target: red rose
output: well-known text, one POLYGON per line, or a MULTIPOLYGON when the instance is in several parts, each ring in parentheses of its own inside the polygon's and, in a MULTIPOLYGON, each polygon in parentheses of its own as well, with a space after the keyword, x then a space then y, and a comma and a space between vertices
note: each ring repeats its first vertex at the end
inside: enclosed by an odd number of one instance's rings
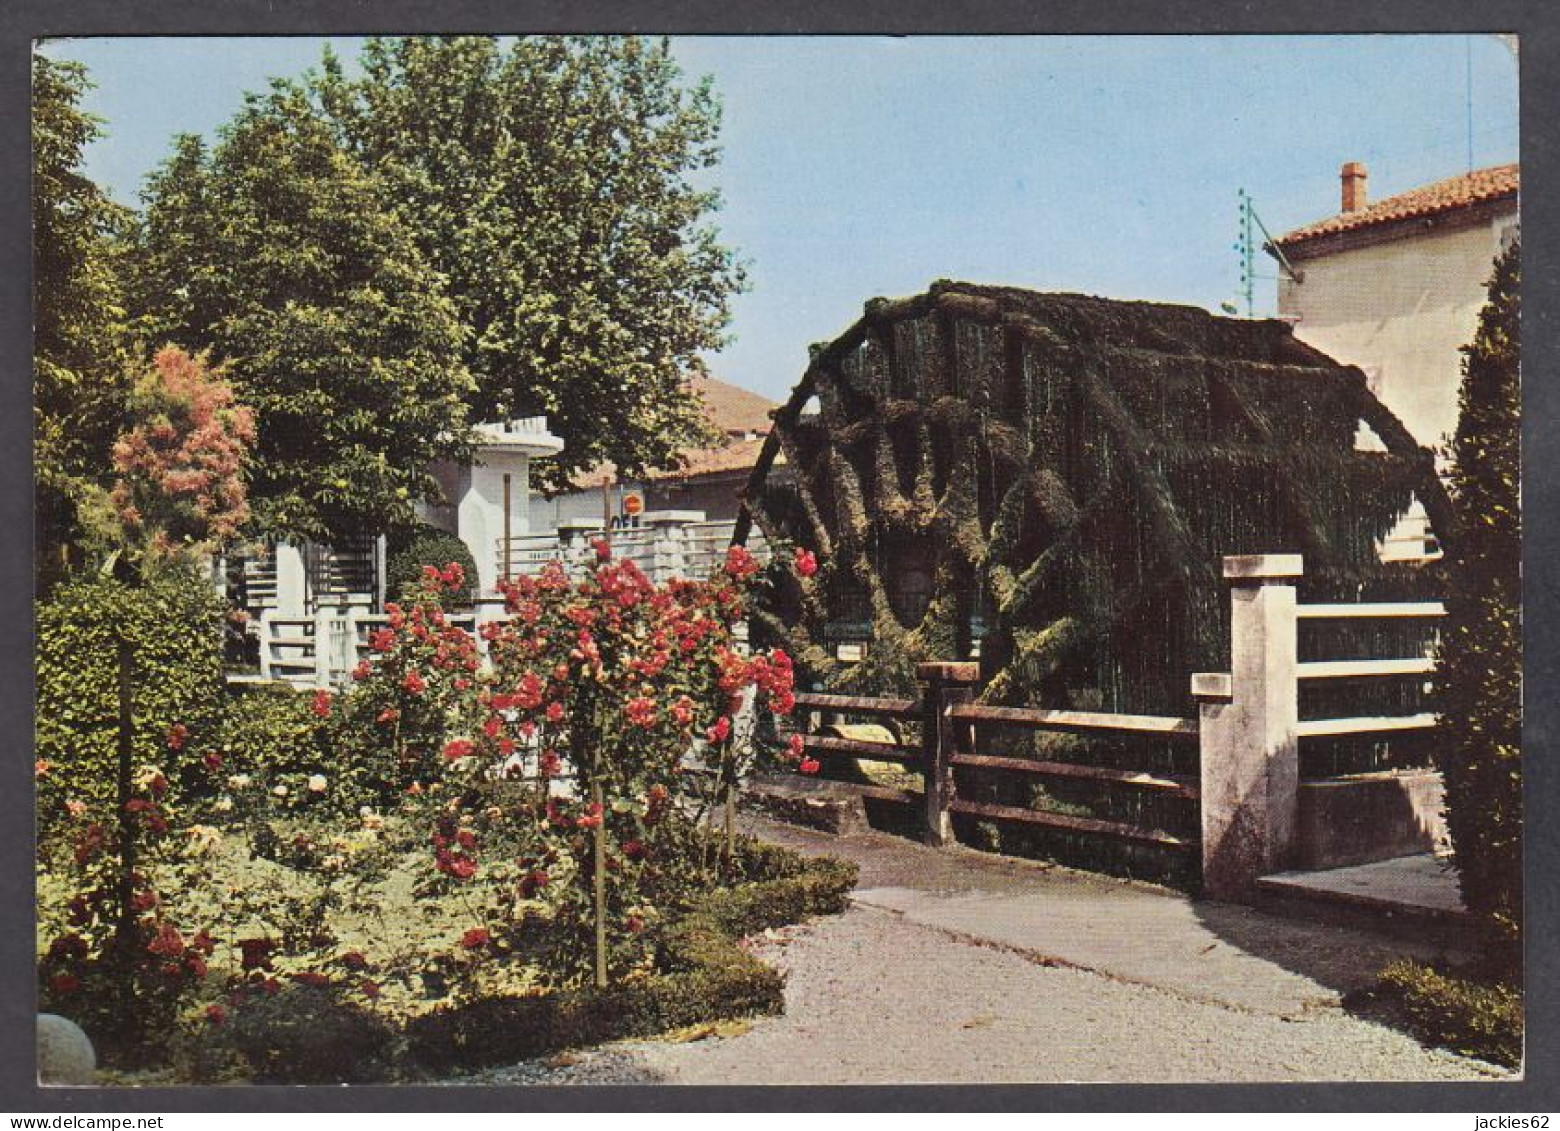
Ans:
POLYGON ((472 950, 477 949, 489 943, 491 934, 484 928, 471 928, 464 933, 459 944, 463 949, 472 950))
POLYGON ((407 672, 402 681, 402 687, 409 695, 420 695, 426 690, 427 684, 421 675, 417 671, 413 670, 407 672))
POLYGON ((179 751, 184 746, 189 734, 188 729, 181 723, 174 723, 167 733, 166 741, 168 748, 172 751, 179 751))
POLYGON ((818 567, 817 559, 811 551, 798 547, 795 553, 794 565, 798 575, 804 578, 811 578, 817 573, 818 567))
POLYGON ((822 766, 818 760, 811 758, 804 758, 798 766, 799 771, 804 774, 816 774, 822 766))
POLYGON ((362 953, 357 951, 351 951, 341 956, 340 961, 347 969, 356 971, 366 969, 368 965, 368 961, 362 953))
POLYGON ((148 945, 147 949, 150 953, 162 956, 178 957, 185 952, 185 944, 179 931, 170 924, 165 923, 160 926, 156 935, 148 945))
POLYGON ((205 1011, 205 1018, 210 1024, 217 1025, 223 1024, 227 1019, 227 1012, 223 1005, 219 1004, 210 1004, 205 1011))
POLYGON ((220 770, 223 764, 223 760, 220 754, 214 751, 210 751, 203 755, 203 763, 207 769, 214 772, 220 770))
POLYGON ((359 989, 365 996, 371 1000, 379 998, 381 993, 381 989, 378 983, 368 979, 364 979, 360 984, 359 989))
POLYGON ((327 987, 330 983, 329 977, 319 972, 305 971, 291 974, 293 980, 301 984, 318 988, 327 987))
POLYGON ((315 693, 312 703, 312 710, 315 715, 322 718, 329 717, 332 709, 333 698, 331 692, 322 689, 315 693))
POLYGON ((474 746, 471 741, 464 739, 455 739, 446 744, 443 750, 443 755, 446 760, 452 761, 471 756, 474 752, 474 746))
POLYGON ((81 987, 80 979, 74 975, 66 973, 61 973, 53 976, 50 981, 50 987, 57 994, 69 994, 78 991, 81 987))

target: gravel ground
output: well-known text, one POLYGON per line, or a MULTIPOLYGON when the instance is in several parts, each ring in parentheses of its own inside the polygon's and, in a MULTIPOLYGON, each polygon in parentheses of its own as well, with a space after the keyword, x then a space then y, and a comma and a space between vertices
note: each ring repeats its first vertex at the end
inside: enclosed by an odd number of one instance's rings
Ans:
POLYGON ((857 906, 843 915, 774 933, 758 941, 755 952, 787 972, 786 1013, 757 1021, 746 1032, 687 1041, 633 1042, 476 1073, 448 1081, 457 1084, 812 1084, 1133 1082, 1440 1081, 1505 1078, 1504 1070, 1419 1045, 1412 1038, 1327 1005, 1294 1017, 1216 1004, 1078 969, 1044 965, 1011 951, 969 941, 880 909, 857 906))

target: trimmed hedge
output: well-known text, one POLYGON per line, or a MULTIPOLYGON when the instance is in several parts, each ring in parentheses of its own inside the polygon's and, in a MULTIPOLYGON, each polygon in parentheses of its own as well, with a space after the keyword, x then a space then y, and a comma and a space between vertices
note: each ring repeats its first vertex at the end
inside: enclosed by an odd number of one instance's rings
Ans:
POLYGON ((137 763, 162 765, 176 784, 182 756, 168 747, 168 734, 174 723, 184 724, 193 738, 210 734, 220 716, 223 700, 222 642, 224 606, 209 581, 194 575, 162 577, 137 588, 95 573, 65 580, 37 607, 35 757, 51 766, 40 779, 39 825, 46 827, 58 813, 58 802, 68 797, 112 808, 117 767, 118 635, 122 631, 130 643, 133 659, 134 757, 137 763))
POLYGON ((1507 984, 1477 981, 1452 975, 1405 959, 1382 969, 1378 997, 1401 1014, 1408 1027, 1419 1040, 1515 1069, 1522 1061, 1524 1024, 1522 999, 1519 990, 1507 984))
POLYGON ((473 598, 477 572, 474 560, 468 548, 460 538, 434 526, 423 524, 392 542, 386 564, 386 592, 392 600, 403 599, 406 593, 421 580, 424 566, 431 566, 442 569, 452 562, 460 564, 465 571, 466 581, 464 586, 454 594, 446 594, 442 599, 446 609, 469 606, 473 598))
POLYGON ((768 871, 777 877, 711 893, 665 932, 659 957, 662 974, 647 980, 598 990, 589 988, 485 999, 432 1012, 411 1022, 407 1029, 410 1058, 431 1071, 507 1064, 566 1048, 652 1035, 682 1027, 736 1017, 780 1013, 783 1009, 783 976, 736 945, 741 937, 816 915, 843 912, 857 877, 856 865, 829 858, 810 860, 783 849, 749 843, 745 848, 744 872, 768 871))

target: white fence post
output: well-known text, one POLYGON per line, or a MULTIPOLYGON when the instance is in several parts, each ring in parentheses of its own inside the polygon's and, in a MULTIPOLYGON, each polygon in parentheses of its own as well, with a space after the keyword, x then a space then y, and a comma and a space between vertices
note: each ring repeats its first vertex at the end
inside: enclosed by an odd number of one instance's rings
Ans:
POLYGON ((1303 559, 1295 553, 1225 557, 1223 575, 1231 586, 1231 672, 1196 674, 1192 678, 1192 692, 1200 705, 1201 838, 1203 889, 1211 898, 1237 900, 1249 897, 1259 877, 1285 868, 1292 853, 1298 802, 1298 698, 1296 580, 1303 574, 1303 559))
POLYGON ((314 614, 313 623, 314 680, 316 687, 326 689, 331 688, 332 656, 332 623, 336 618, 331 612, 323 608, 318 608, 314 614))
POLYGON ((273 678, 272 657, 272 649, 273 627, 271 622, 276 613, 275 608, 267 607, 262 609, 259 620, 259 651, 260 673, 262 680, 268 681, 273 678))

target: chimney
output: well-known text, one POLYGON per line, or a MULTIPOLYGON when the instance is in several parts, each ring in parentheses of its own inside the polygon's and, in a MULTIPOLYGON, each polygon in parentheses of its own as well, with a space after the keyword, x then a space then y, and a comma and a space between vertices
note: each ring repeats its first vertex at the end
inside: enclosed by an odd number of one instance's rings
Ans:
POLYGON ((1366 207, 1367 201, 1367 170, 1365 164, 1358 162, 1348 162, 1343 165, 1341 171, 1341 212, 1346 213, 1358 211, 1366 207))

